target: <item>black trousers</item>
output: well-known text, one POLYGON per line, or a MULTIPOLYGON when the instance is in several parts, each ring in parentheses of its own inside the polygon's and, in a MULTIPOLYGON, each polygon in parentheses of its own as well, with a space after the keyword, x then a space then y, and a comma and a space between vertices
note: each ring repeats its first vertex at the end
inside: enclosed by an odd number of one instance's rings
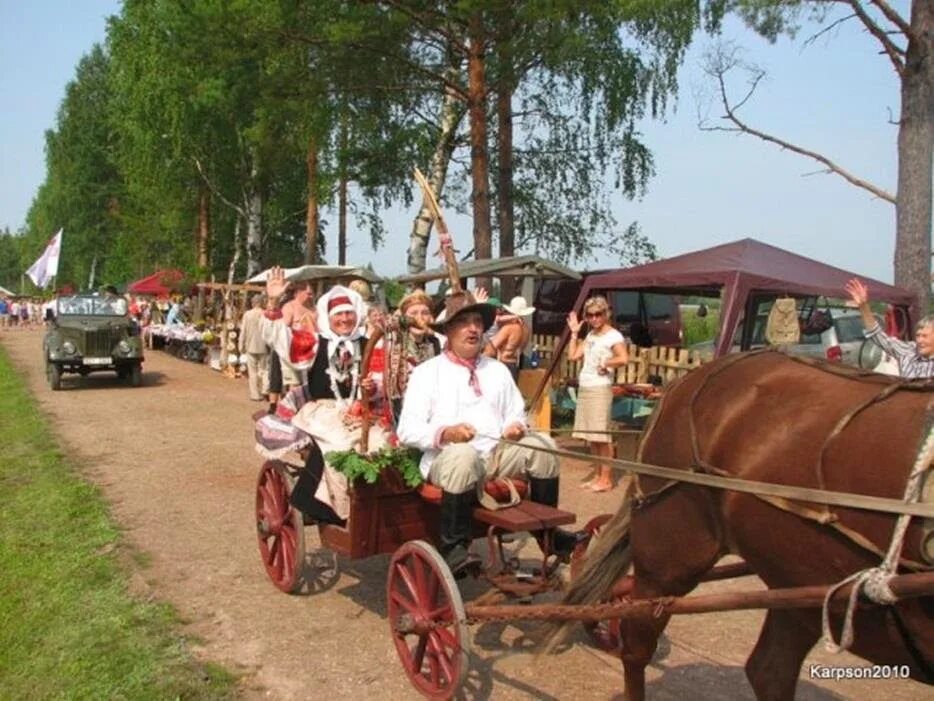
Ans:
POLYGON ((283 387, 281 361, 275 351, 271 351, 269 355, 269 393, 282 394, 283 387))
POLYGON ((319 447, 315 442, 308 447, 309 452, 304 468, 301 473, 290 498, 290 503, 308 517, 320 523, 328 523, 344 526, 346 521, 338 517, 330 506, 313 497, 322 478, 324 466, 324 459, 319 447))

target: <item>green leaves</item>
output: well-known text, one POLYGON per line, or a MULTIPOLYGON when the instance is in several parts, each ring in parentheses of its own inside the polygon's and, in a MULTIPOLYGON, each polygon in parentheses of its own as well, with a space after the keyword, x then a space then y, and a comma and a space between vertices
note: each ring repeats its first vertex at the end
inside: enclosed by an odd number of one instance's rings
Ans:
POLYGON ((384 470, 393 469, 398 471, 407 486, 414 488, 419 486, 424 480, 419 469, 419 452, 410 448, 385 446, 376 452, 362 455, 353 450, 330 452, 325 455, 328 464, 347 478, 351 484, 360 478, 368 484, 374 484, 384 470))

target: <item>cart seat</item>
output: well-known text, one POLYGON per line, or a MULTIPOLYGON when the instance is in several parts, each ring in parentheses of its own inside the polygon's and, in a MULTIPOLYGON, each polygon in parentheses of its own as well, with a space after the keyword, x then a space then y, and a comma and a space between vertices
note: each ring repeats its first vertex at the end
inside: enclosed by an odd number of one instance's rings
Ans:
MULTIPOLYGON (((485 486, 485 490, 487 494, 499 502, 508 502, 510 495, 507 487, 503 485, 501 479, 486 482, 485 486)), ((417 490, 422 499, 436 505, 440 504, 442 496, 442 489, 438 486, 424 481, 421 486, 417 490)), ((525 498, 528 491, 528 483, 520 479, 512 478, 511 481, 515 487, 520 497, 525 498)))
POLYGON ((497 510, 491 510, 482 508, 475 508, 473 512, 473 519, 506 532, 534 532, 575 523, 577 517, 574 513, 563 511, 557 508, 523 499, 519 504, 508 508, 497 510))

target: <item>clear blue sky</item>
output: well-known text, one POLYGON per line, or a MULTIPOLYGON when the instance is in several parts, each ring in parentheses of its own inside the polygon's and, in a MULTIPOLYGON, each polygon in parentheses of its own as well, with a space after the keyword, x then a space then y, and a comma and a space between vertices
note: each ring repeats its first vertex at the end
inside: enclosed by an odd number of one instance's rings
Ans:
MULTIPOLYGON (((700 38, 681 71, 681 92, 677 107, 663 123, 645 122, 642 132, 656 159, 657 174, 642 202, 617 201, 617 214, 622 226, 635 219, 665 257, 749 236, 890 283, 894 250, 895 207, 830 175, 811 175, 819 165, 749 137, 697 130, 697 92, 711 92, 712 85, 699 68, 708 39, 700 38)), ((887 120, 899 110, 898 82, 888 61, 878 54, 877 44, 853 20, 805 49, 801 46, 807 30, 795 41, 783 39, 773 46, 737 24, 728 24, 724 35, 746 49, 746 57, 770 73, 742 114, 755 127, 824 153, 858 175, 894 193, 896 174, 896 129, 887 120)), ((0 0, 0 226, 18 230, 45 173, 43 132, 54 125, 56 111, 81 56, 105 36, 105 17, 120 10, 115 0, 31 0, 0 0)), ((390 239, 381 251, 373 253, 362 238, 350 248, 352 262, 371 262, 383 275, 403 272, 412 211, 389 214, 390 239)), ((450 216, 455 240, 467 247, 471 235, 468 219, 450 216)), ((604 258, 578 262, 583 268, 612 267, 616 262, 604 258)), ((893 6, 907 14, 908 0, 898 0, 893 6)), ((710 104, 710 115, 715 121, 717 105, 710 104)))

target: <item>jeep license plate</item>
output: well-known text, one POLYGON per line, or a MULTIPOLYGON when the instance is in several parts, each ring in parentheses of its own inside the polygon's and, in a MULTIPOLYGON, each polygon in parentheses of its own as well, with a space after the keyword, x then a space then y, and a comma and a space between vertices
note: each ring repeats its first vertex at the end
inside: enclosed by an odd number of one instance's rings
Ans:
POLYGON ((111 358, 107 357, 87 357, 83 359, 84 364, 89 365, 107 365, 111 364, 111 358))

